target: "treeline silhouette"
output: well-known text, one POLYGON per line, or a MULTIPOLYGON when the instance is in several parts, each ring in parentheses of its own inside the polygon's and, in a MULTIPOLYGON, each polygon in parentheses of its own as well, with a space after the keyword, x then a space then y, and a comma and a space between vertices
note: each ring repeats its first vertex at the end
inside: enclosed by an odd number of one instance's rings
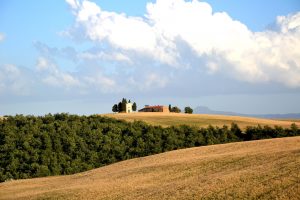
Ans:
POLYGON ((164 128, 160 126, 152 126, 140 121, 130 123, 120 120, 95 115, 89 116, 81 116, 65 114, 59 114, 40 116, 24 116, 22 115, 10 116, 0 120, 0 182, 13 179, 20 179, 53 175, 61 175, 72 174, 84 171, 127 159, 155 154, 178 149, 199 146, 232 142, 252 140, 300 135, 300 129, 293 123, 289 129, 278 127, 273 128, 268 126, 249 127, 243 132, 235 123, 228 127, 226 126, 220 127, 197 128, 184 125, 180 126, 164 128))

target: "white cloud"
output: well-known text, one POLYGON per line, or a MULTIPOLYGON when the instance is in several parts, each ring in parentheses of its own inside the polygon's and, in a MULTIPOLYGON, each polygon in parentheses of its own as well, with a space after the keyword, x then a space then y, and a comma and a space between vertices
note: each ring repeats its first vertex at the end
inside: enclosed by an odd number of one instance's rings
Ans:
POLYGON ((74 87, 80 87, 81 85, 80 81, 78 80, 69 73, 61 70, 52 62, 47 59, 48 58, 41 57, 37 59, 36 69, 40 74, 39 78, 40 77, 42 82, 47 84, 47 85, 68 89, 74 87))
POLYGON ((79 2, 80 1, 74 0, 66 0, 66 2, 70 5, 72 9, 78 9, 79 5, 80 5, 79 2))
POLYGON ((64 70, 58 66, 51 60, 48 58, 42 57, 38 57, 36 65, 36 69, 39 75, 39 81, 49 86, 59 89, 72 91, 77 94, 86 94, 91 93, 96 91, 100 91, 103 93, 114 93, 119 91, 118 88, 120 88, 114 79, 108 76, 103 74, 101 70, 91 67, 90 70, 86 69, 83 71, 80 70, 72 73, 64 70))
POLYGON ((124 62, 130 64, 132 63, 131 59, 127 56, 119 52, 107 53, 103 52, 92 53, 90 52, 86 52, 79 54, 79 56, 81 59, 92 60, 102 60, 115 61, 124 62))
POLYGON ((118 86, 116 82, 112 79, 108 77, 104 76, 100 73, 97 73, 97 74, 85 76, 83 77, 83 81, 85 81, 88 86, 92 87, 97 90, 99 90, 104 93, 110 93, 121 92, 117 89, 118 87, 118 86))
POLYGON ((164 87, 166 85, 167 81, 166 77, 162 77, 161 75, 153 73, 149 73, 151 74, 147 74, 145 78, 145 84, 146 88, 158 87, 159 88, 164 87))
POLYGON ((0 33, 0 42, 4 40, 5 39, 5 35, 2 33, 0 33))
MULTIPOLYGON (((84 33, 83 37, 101 44, 107 44, 110 48, 108 52, 101 53, 100 57, 112 52, 116 56, 111 58, 117 60, 130 60, 133 64, 140 65, 145 60, 149 62, 149 58, 155 64, 174 66, 178 68, 188 66, 193 69, 202 68, 210 74, 221 74, 238 80, 250 82, 277 82, 290 87, 300 87, 300 13, 287 16, 277 17, 277 29, 258 32, 253 32, 240 22, 233 19, 225 12, 213 12, 211 6, 207 3, 196 0, 189 1, 179 0, 158 0, 154 3, 147 3, 147 12, 143 18, 130 16, 102 10, 98 5, 87 0, 79 1, 66 0, 72 8, 76 18, 74 29, 84 33), (193 59, 203 63, 202 67, 189 61, 193 59), (192 52, 191 59, 185 59, 187 52, 192 52)), ((166 84, 158 84, 162 87, 166 84)))
POLYGON ((50 75, 46 76, 42 81, 47 84, 53 86, 61 88, 70 89, 68 88, 72 87, 80 86, 80 84, 78 80, 77 80, 71 75, 67 73, 59 73, 61 74, 50 75))
POLYGON ((32 77, 28 74, 23 69, 11 64, 7 64, 3 65, 0 65, 0 95, 3 94, 12 94, 20 96, 29 95, 31 91, 30 90, 30 85, 31 85, 33 81, 32 77))
POLYGON ((104 11, 98 6, 94 3, 89 1, 84 0, 77 11, 76 20, 79 26, 82 26, 86 32, 86 36, 93 41, 107 42, 117 49, 123 49, 129 51, 133 51, 147 55, 152 56, 156 59, 169 64, 174 64, 173 55, 172 49, 166 46, 159 46, 157 42, 168 42, 161 38, 157 38, 157 36, 154 28, 150 26, 145 20, 139 17, 131 17, 124 14, 119 14, 112 12, 104 11))
POLYGON ((43 57, 39 57, 37 61, 36 68, 38 71, 42 71, 47 70, 52 66, 53 67, 48 61, 47 59, 43 57))
POLYGON ((209 62, 207 63, 208 73, 211 74, 212 74, 218 71, 218 64, 214 62, 209 62))

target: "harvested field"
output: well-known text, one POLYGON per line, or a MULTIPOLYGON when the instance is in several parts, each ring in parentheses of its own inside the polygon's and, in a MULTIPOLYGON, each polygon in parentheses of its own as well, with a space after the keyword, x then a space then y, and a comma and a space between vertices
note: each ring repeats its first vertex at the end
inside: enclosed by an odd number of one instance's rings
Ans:
POLYGON ((145 113, 139 112, 141 113, 133 113, 125 114, 127 113, 111 114, 107 114, 103 116, 107 116, 128 121, 141 120, 153 125, 160 125, 164 127, 175 125, 181 125, 183 124, 200 127, 206 127, 210 125, 222 127, 224 125, 230 126, 232 122, 237 123, 243 130, 248 126, 256 126, 259 124, 263 126, 268 125, 273 127, 277 125, 288 129, 292 123, 296 123, 300 127, 300 121, 287 121, 266 119, 246 117, 236 116, 213 115, 203 114, 193 114, 171 113, 145 113))
POLYGON ((284 138, 225 144, 193 148, 174 151, 151 156, 124 161, 86 172, 68 176, 62 176, 11 181, 0 184, 0 199, 77 199, 202 199, 297 199, 300 195, 300 137, 284 138))

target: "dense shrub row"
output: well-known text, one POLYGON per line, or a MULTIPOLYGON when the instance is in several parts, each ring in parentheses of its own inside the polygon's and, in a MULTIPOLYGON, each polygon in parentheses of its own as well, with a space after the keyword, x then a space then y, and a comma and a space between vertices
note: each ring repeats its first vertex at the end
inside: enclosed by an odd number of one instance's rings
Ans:
POLYGON ((235 123, 230 128, 226 126, 220 128, 216 127, 200 128, 185 126, 163 128, 159 126, 152 126, 142 122, 137 122, 129 123, 124 121, 98 116, 81 116, 65 114, 58 114, 52 115, 51 114, 41 117, 16 115, 18 116, 10 116, 0 121, 0 182, 11 179, 18 179, 54 175, 71 174, 91 169, 119 161, 163 152, 183 148, 239 141, 300 135, 300 130, 294 123, 289 130, 278 127, 272 128, 267 126, 263 127, 248 127, 244 133, 235 123))

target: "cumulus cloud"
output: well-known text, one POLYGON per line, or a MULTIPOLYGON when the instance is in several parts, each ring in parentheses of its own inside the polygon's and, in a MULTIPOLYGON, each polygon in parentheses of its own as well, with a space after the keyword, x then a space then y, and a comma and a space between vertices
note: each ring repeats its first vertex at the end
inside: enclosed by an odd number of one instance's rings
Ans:
POLYGON ((73 9, 77 9, 78 8, 80 4, 79 1, 75 0, 66 0, 66 1, 73 9))
POLYGON ((4 40, 5 39, 5 35, 2 33, 0 33, 0 42, 4 40))
MULTIPOLYGON (((106 44, 109 48, 101 53, 95 54, 82 54, 87 58, 104 57, 122 62, 127 61, 137 68, 145 61, 150 61, 151 65, 167 66, 171 69, 186 70, 205 72, 211 75, 220 75, 232 78, 239 81, 244 81, 252 83, 269 82, 279 83, 288 87, 300 88, 300 13, 278 17, 276 21, 276 29, 254 32, 248 29, 246 25, 231 18, 226 12, 214 12, 210 4, 196 0, 189 1, 179 0, 158 0, 154 3, 147 3, 147 11, 143 17, 128 16, 122 13, 108 12, 93 2, 86 0, 81 1, 75 0, 67 0, 76 18, 76 23, 72 29, 82 34, 82 37, 99 44, 106 44), (108 57, 107 54, 112 52, 112 56, 108 57), (190 53, 187 60, 187 52, 190 53)), ((150 84, 157 79, 155 74, 145 79, 150 84)), ((162 81, 158 85, 164 88, 168 81, 162 81)), ((154 73, 160 73, 158 69, 154 67, 154 73)))
POLYGON ((78 57, 76 50, 72 47, 68 46, 60 49, 55 47, 50 47, 44 43, 36 41, 33 44, 36 49, 38 50, 39 54, 45 57, 57 57, 73 61, 73 62, 77 62, 78 60, 77 55, 78 57))
POLYGON ((106 53, 102 51, 98 52, 93 52, 95 53, 89 52, 85 52, 81 53, 78 55, 81 59, 88 60, 105 60, 112 61, 125 62, 129 64, 133 63, 132 62, 131 59, 127 56, 119 52, 106 53))
MULTIPOLYGON (((167 47, 168 43, 164 46, 158 45, 158 39, 155 31, 152 26, 149 26, 148 22, 140 17, 135 17, 127 16, 124 14, 118 14, 113 12, 103 11, 99 6, 92 2, 88 1, 82 1, 74 11, 76 14, 76 21, 78 26, 84 29, 86 37, 93 41, 108 42, 114 49, 122 49, 128 51, 132 51, 146 55, 152 56, 156 59, 165 63, 174 64, 172 47, 167 47)), ((165 38, 160 38, 162 43, 169 42, 163 39, 165 38)), ((75 7, 70 4, 72 8, 75 7)))
POLYGON ((51 86, 60 87, 68 89, 74 87, 79 87, 82 85, 81 84, 71 73, 65 72, 61 70, 57 67, 57 65, 47 59, 48 58, 41 57, 37 59, 36 70, 41 74, 39 74, 42 82, 51 86))
POLYGON ((118 87, 115 81, 111 78, 103 73, 100 69, 95 69, 93 66, 89 69, 81 70, 73 72, 67 71, 58 66, 54 61, 49 58, 43 57, 38 57, 36 64, 36 70, 39 76, 38 81, 48 86, 53 87, 60 89, 72 91, 77 94, 86 94, 91 93, 96 91, 100 91, 102 93, 107 93, 116 92, 118 87))
POLYGON ((0 95, 3 94, 11 94, 19 96, 29 95, 31 92, 30 87, 34 82, 33 77, 32 79, 32 74, 29 73, 24 69, 11 64, 3 64, 5 65, 0 65, 0 95))

